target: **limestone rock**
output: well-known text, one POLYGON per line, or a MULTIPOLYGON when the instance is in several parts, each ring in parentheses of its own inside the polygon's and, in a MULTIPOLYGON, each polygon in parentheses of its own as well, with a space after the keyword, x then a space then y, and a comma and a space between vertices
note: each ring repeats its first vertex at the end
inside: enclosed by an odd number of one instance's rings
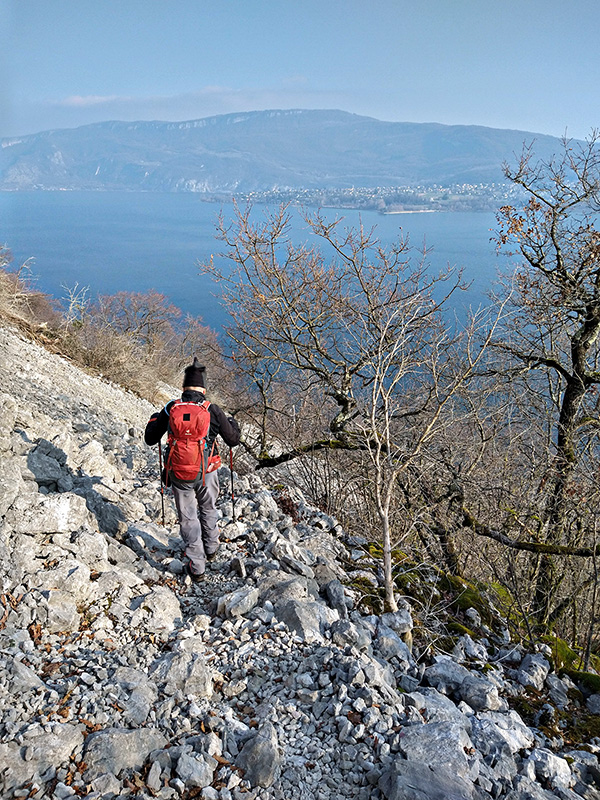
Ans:
POLYGON ((396 632, 381 622, 377 629, 377 636, 375 641, 375 645, 382 656, 388 660, 395 658, 408 665, 413 663, 413 659, 408 647, 396 632))
POLYGON ((51 589, 41 591, 47 611, 47 615, 46 628, 48 632, 53 633, 68 631, 75 631, 79 630, 81 620, 80 615, 77 610, 77 605, 72 595, 66 592, 58 590, 51 589))
POLYGON ((474 785, 469 781, 459 776, 447 767, 426 762, 410 761, 404 761, 396 759, 391 767, 385 770, 380 779, 378 785, 386 800, 473 800, 477 797, 483 799, 483 795, 476 792, 474 785))
POLYGON ((178 622, 181 622, 182 614, 180 603, 174 593, 166 587, 158 586, 137 601, 135 610, 131 620, 131 625, 135 627, 142 625, 157 633, 168 633, 174 630, 178 622))
POLYGON ((413 627, 413 620, 409 605, 401 599, 398 603, 398 611, 394 612, 388 612, 381 615, 381 622, 400 636, 411 631, 413 627))
POLYGON ((131 667, 120 666, 115 671, 112 680, 117 684, 128 690, 133 690, 148 683, 148 677, 144 671, 131 667))
POLYGON ((446 656, 436 657, 435 663, 425 669, 424 675, 430 685, 445 693, 450 693, 458 689, 466 678, 470 677, 471 673, 467 669, 450 658, 446 656))
POLYGON ((70 533, 82 527, 86 527, 91 530, 97 529, 97 524, 93 516, 87 508, 84 498, 69 492, 44 496, 37 496, 34 503, 27 498, 18 498, 13 504, 6 516, 7 524, 17 533, 29 534, 48 533, 70 533))
POLYGON ((0 763, 4 769, 4 797, 12 789, 20 786, 27 781, 33 780, 51 768, 68 761, 73 752, 83 743, 83 726, 66 723, 46 726, 35 724, 28 726, 22 735, 21 745, 14 741, 0 744, 0 763))
POLYGON ((72 536, 72 546, 77 558, 89 567, 97 570, 104 565, 108 568, 108 544, 104 535, 96 531, 83 530, 76 533, 72 536))
POLYGON ((20 470, 14 459, 4 458, 0 458, 0 518, 4 516, 12 505, 16 498, 23 494, 24 483, 21 474, 20 470))
POLYGON ((90 784, 93 790, 103 797, 119 796, 121 787, 121 781, 113 775, 109 773, 103 773, 91 781, 90 784))
POLYGON ((400 748, 407 760, 433 764, 447 768, 453 774, 465 778, 469 775, 471 768, 465 751, 474 747, 464 727, 454 722, 439 722, 418 726, 413 726, 406 729, 400 741, 400 748))
POLYGON ((541 654, 527 654, 521 664, 517 674, 517 680, 524 686, 532 686, 540 692, 543 688, 545 680, 550 670, 550 664, 541 654))
POLYGON ((589 713, 600 715, 600 694, 592 694, 587 698, 586 703, 587 709, 591 712, 589 713))
POLYGON ((514 754, 523 749, 531 747, 535 741, 535 737, 533 733, 525 724, 517 712, 512 710, 507 713, 493 712, 483 712, 479 715, 481 719, 486 719, 494 723, 499 734, 506 742, 512 754, 514 754))
POLYGON ((63 492, 72 490, 74 483, 71 472, 66 466, 66 454, 47 440, 42 439, 28 455, 26 461, 26 468, 30 474, 22 474, 25 479, 33 480, 40 486, 45 486, 63 492))
POLYGON ((245 779, 254 787, 259 786, 265 788, 270 787, 274 782, 280 769, 282 760, 278 745, 278 739, 274 726, 269 722, 265 722, 258 730, 255 736, 248 740, 243 747, 236 761, 236 765, 243 770, 245 779))
POLYGON ((256 587, 243 587, 243 588, 223 596, 218 600, 217 607, 217 615, 228 618, 237 617, 245 615, 255 607, 259 599, 259 589, 256 587))
POLYGON ((208 786, 212 783, 215 770, 219 763, 213 758, 207 754, 193 755, 184 753, 178 759, 176 771, 178 776, 188 788, 203 788, 208 786))
POLYGON ((476 711, 490 710, 494 711, 503 707, 503 704, 499 696, 497 687, 483 677, 471 675, 464 679, 459 688, 459 694, 463 701, 476 711))
POLYGON ((17 414, 17 403, 14 397, 6 393, 0 393, 0 452, 9 449, 9 445, 11 434, 14 428, 17 414))
POLYGON ((36 588, 40 591, 60 590, 72 597, 77 604, 89 599, 94 593, 94 586, 90 582, 90 568, 76 559, 66 559, 51 569, 38 572, 34 578, 36 588))
POLYGON ((93 478, 99 478, 109 482, 116 483, 121 482, 121 476, 117 468, 109 462, 105 455, 104 448, 100 442, 95 440, 91 440, 80 448, 78 456, 78 460, 81 470, 87 475, 93 478))
POLYGON ((135 726, 141 726, 146 722, 157 696, 156 690, 151 687, 149 683, 144 683, 139 686, 135 687, 126 701, 124 701, 123 716, 125 721, 135 726))
POLYGON ((368 650, 372 642, 372 638, 365 626, 360 626, 347 619, 341 619, 332 623, 331 628, 332 641, 341 647, 348 645, 356 648, 361 651, 368 650))
POLYGON ((169 696, 179 690, 186 694, 193 694, 199 697, 210 697, 213 692, 213 672, 200 655, 187 653, 173 653, 164 656, 156 662, 151 669, 151 677, 155 682, 164 684, 164 690, 169 696))
POLYGON ((151 751, 166 746, 167 740, 157 729, 143 728, 133 730, 110 728, 89 735, 85 742, 84 757, 87 768, 85 776, 86 780, 90 781, 102 774, 109 773, 118 776, 123 769, 127 768, 141 770, 146 759, 151 751))
POLYGON ((37 689, 47 689, 46 685, 30 667, 16 659, 12 659, 9 667, 12 677, 12 691, 16 693, 21 692, 25 692, 37 689))
POLYGON ((331 607, 338 611, 341 620, 344 620, 348 618, 348 609, 343 584, 337 579, 333 579, 321 588, 331 607))
MULTIPOLYGON (((546 679, 545 683, 548 688, 551 701, 559 710, 564 710, 570 705, 569 690, 574 687, 570 680, 564 680, 553 674, 549 674, 546 679)), ((595 713, 600 713, 600 703, 598 709, 595 713)))
POLYGON ((530 753, 529 762, 533 764, 535 771, 535 775, 548 781, 553 788, 563 788, 567 789, 572 785, 573 781, 571 771, 566 760, 557 756, 549 750, 542 748, 536 748, 530 753))
POLYGON ((290 578, 288 574, 280 571, 278 571, 259 583, 260 597, 261 603, 267 601, 276 604, 281 604, 288 600, 292 600, 303 601, 311 595, 308 582, 305 577, 290 578))
POLYGON ((285 624, 306 642, 312 642, 321 641, 326 628, 338 619, 338 613, 317 602, 301 602, 294 600, 289 600, 276 606, 275 611, 277 618, 285 624))
POLYGON ((450 699, 433 688, 427 687, 423 687, 417 691, 406 694, 407 705, 416 708, 422 716, 424 722, 430 723, 439 722, 452 722, 461 725, 470 733, 471 727, 471 719, 462 713, 450 699))

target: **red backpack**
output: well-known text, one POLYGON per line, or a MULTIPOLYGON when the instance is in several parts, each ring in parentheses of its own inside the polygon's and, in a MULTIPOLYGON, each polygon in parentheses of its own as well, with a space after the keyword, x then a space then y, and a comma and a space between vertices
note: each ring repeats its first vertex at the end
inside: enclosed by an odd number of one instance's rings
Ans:
POLYGON ((210 426, 210 404, 209 400, 199 403, 180 400, 175 400, 169 409, 169 421, 168 442, 169 452, 166 465, 167 476, 171 471, 177 480, 188 481, 195 481, 198 475, 202 470, 203 482, 205 473, 214 471, 220 464, 220 457, 213 454, 215 442, 207 459, 207 444, 206 440, 210 426))

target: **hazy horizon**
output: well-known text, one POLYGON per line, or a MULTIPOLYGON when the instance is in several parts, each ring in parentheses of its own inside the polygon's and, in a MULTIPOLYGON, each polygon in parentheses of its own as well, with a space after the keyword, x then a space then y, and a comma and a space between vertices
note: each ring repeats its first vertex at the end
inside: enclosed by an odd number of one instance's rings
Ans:
POLYGON ((9 137, 106 121, 188 121, 222 114, 277 109, 336 109, 392 122, 432 122, 447 125, 471 125, 584 139, 597 124, 600 90, 596 79, 599 57, 595 42, 600 16, 600 6, 592 0, 577 0, 567 5, 557 0, 508 0, 500 5, 471 0, 429 0, 418 7, 406 0, 379 0, 374 4, 359 0, 306 0, 302 5, 265 0, 242 4, 233 0, 179 0, 167 5, 157 0, 108 0, 93 4, 65 0, 49 3, 45 0, 0 0, 0 24, 8 34, 0 56, 2 113, 0 137, 9 137))

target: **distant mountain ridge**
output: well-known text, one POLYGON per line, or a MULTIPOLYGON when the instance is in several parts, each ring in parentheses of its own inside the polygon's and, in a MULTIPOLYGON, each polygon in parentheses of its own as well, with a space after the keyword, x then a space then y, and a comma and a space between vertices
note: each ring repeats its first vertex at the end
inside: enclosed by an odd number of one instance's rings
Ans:
POLYGON ((0 143, 0 191, 55 190, 239 193, 277 189, 330 188, 502 182, 502 162, 515 160, 525 143, 535 142, 536 157, 547 158, 559 148, 559 140, 552 136, 477 126, 451 126, 434 123, 410 123, 388 122, 340 111, 298 110, 275 110, 222 115, 186 122, 107 122, 4 139, 0 143))

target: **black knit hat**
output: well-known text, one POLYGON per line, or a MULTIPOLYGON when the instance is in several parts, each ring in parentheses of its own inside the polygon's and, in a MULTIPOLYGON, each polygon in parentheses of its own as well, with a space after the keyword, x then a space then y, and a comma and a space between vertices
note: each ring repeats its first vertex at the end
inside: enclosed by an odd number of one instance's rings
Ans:
POLYGON ((185 369, 184 373, 183 388, 192 386, 205 387, 205 380, 204 376, 206 367, 199 364, 197 357, 194 358, 193 364, 185 369))

